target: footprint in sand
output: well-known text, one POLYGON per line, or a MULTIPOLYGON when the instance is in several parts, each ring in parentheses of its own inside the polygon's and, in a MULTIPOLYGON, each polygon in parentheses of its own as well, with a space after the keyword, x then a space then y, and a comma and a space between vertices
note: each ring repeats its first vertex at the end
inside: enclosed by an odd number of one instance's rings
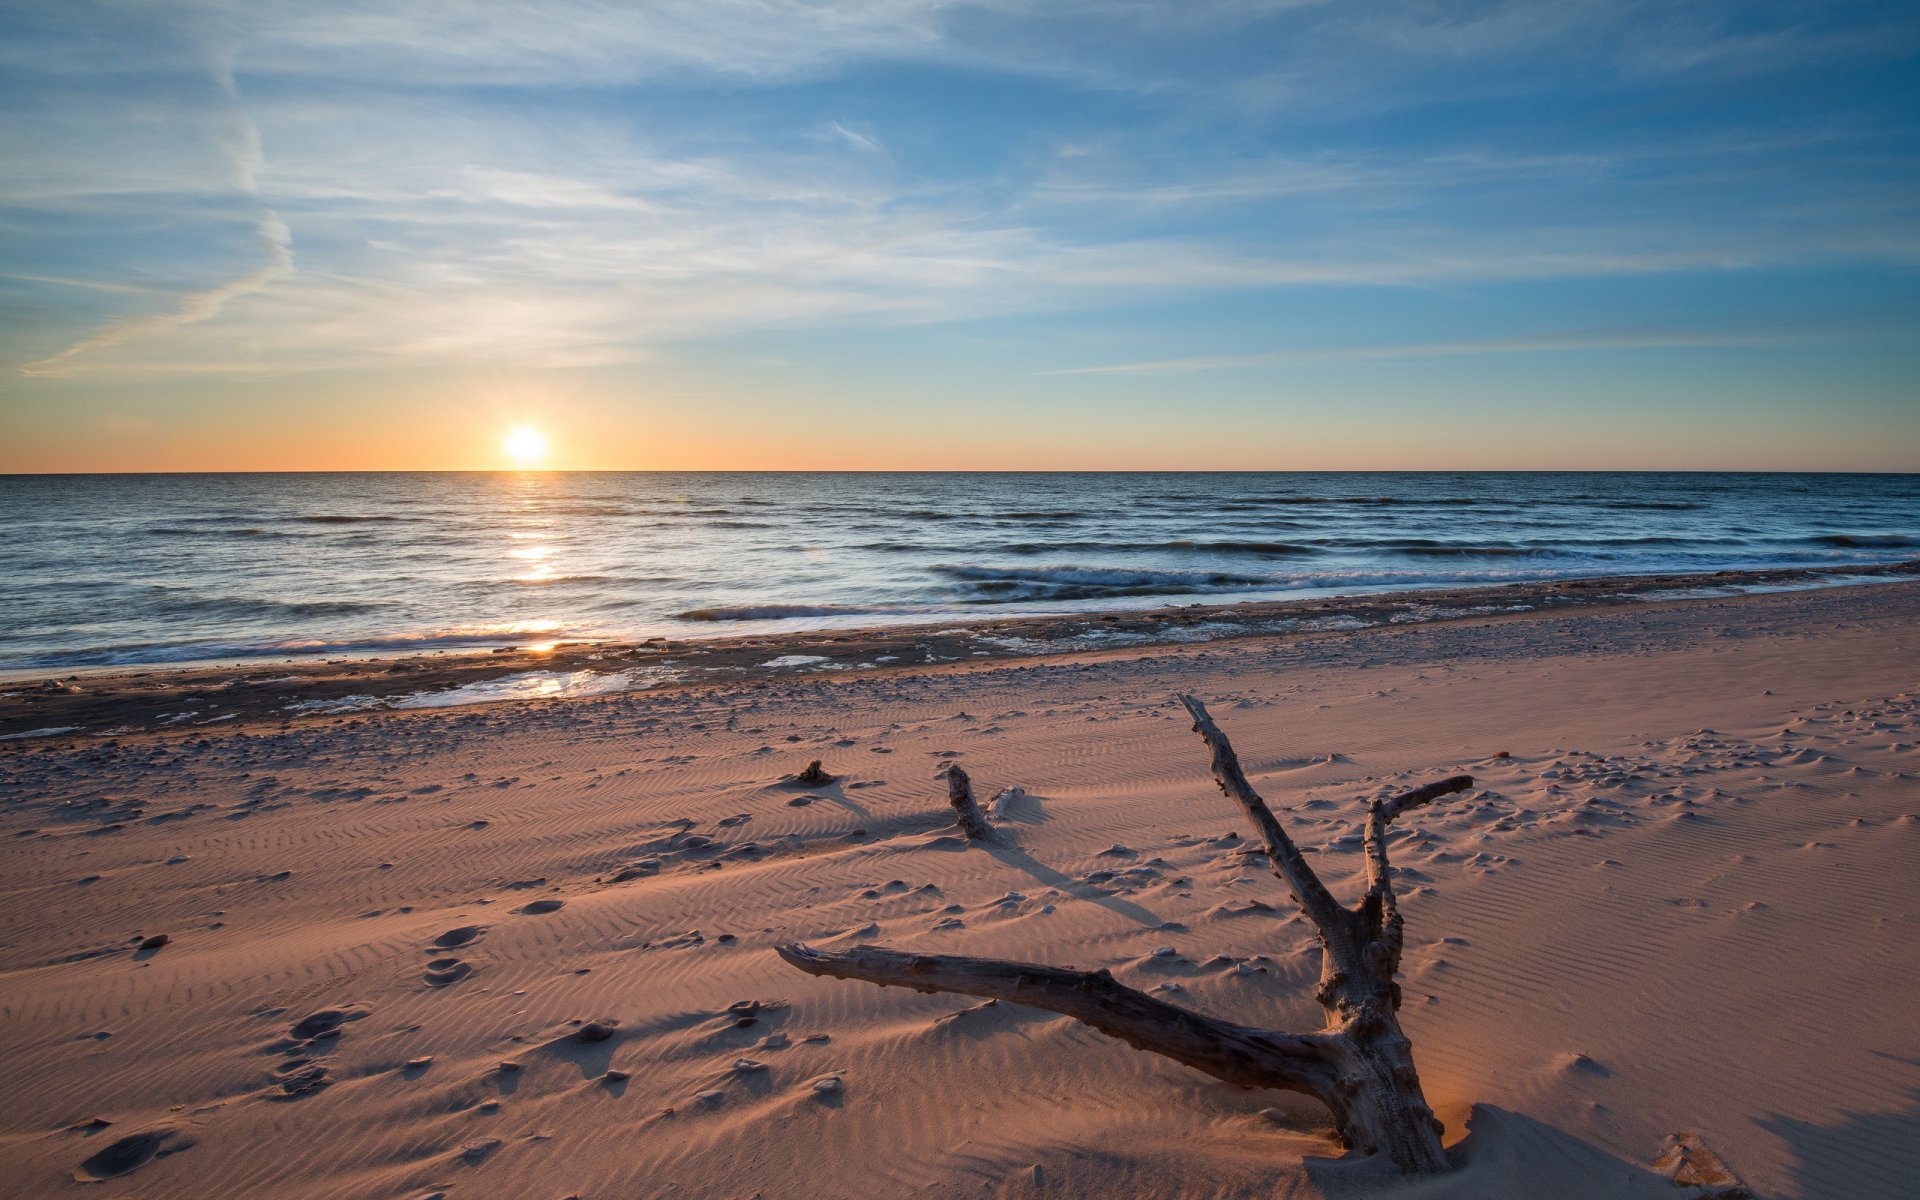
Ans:
POLYGON ((286 1060, 275 1071, 276 1081, 264 1094, 270 1100, 290 1100, 313 1094, 331 1085, 333 1079, 330 1069, 323 1061, 297 1057, 286 1060))
POLYGON ((440 948, 449 949, 468 945, 478 940, 488 927, 481 925, 471 925, 456 928, 445 932, 435 939, 433 945, 440 948))
POLYGON ((528 903, 515 911, 521 915, 542 915, 558 911, 564 907, 565 901, 558 899, 543 899, 528 903))
POLYGON ((458 958, 444 957, 429 961, 424 972, 424 979, 429 986, 442 987, 458 982, 471 974, 474 968, 468 963, 458 958))
POLYGON ((158 1128, 123 1137, 85 1159, 73 1173, 73 1177, 79 1182, 98 1182, 126 1175, 155 1159, 190 1148, 194 1144, 192 1139, 171 1128, 158 1128))
POLYGON ((320 1040, 339 1034, 342 1024, 362 1019, 371 1014, 369 1009, 358 1007, 340 1009, 326 1009, 315 1012, 295 1023, 289 1030, 289 1036, 298 1041, 309 1041, 320 1040))

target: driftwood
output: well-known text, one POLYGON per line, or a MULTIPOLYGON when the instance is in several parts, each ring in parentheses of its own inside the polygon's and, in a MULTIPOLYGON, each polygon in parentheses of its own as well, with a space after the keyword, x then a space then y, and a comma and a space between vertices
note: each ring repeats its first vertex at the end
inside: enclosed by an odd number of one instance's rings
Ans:
POLYGON ((956 812, 959 825, 969 839, 984 839, 991 836, 992 830, 973 793, 970 777, 956 762, 947 767, 947 777, 949 801, 956 812))
MULTIPOLYGON (((1388 826, 1406 812, 1472 785, 1470 776, 1456 776, 1371 805, 1365 828, 1366 891, 1357 907, 1344 907, 1334 898, 1247 779, 1229 742, 1198 699, 1182 695, 1182 700, 1212 754, 1212 771, 1223 792, 1243 808, 1264 841, 1269 863, 1317 929, 1323 952, 1316 998, 1326 1012, 1326 1025, 1317 1033, 1293 1034, 1237 1025, 1161 1000, 1119 983, 1106 969, 1089 972, 983 958, 906 953, 864 946, 831 953, 793 942, 776 947, 787 963, 812 974, 1001 999, 1068 1015, 1140 1049, 1163 1055, 1230 1083, 1304 1093, 1327 1105, 1342 1140, 1358 1155, 1384 1155, 1405 1174, 1436 1173, 1449 1169, 1438 1122, 1423 1096, 1408 1041, 1397 1022, 1400 991, 1395 981, 1404 940, 1385 846, 1388 826)), ((972 793, 963 774, 949 787, 957 808, 972 793)))

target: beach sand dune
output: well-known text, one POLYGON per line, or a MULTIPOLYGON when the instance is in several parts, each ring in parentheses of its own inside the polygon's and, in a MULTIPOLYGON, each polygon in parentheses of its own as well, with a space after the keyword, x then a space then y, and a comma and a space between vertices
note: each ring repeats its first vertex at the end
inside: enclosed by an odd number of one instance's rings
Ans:
POLYGON ((1687 1195, 1651 1168, 1664 1137, 1693 1130, 1762 1197, 1908 1197, 1920 1175, 1920 587, 1892 584, 809 678, 786 676, 648 694, 234 725, 173 735, 21 741, 0 749, 0 1194, 280 1197, 684 1196, 1607 1197, 1687 1195), (1174 691, 1202 694, 1261 788, 1338 895, 1357 894, 1363 800, 1463 770, 1478 786, 1404 820, 1392 839, 1408 925, 1403 1020, 1461 1170, 1408 1183, 1338 1159, 1324 1112, 1299 1097, 1236 1089, 1038 1010, 803 976, 775 958, 775 941, 888 946, 1111 969, 1124 982, 1237 1021, 1302 1030, 1319 1026, 1311 930, 1257 859, 1240 815, 1215 789, 1174 691), (984 797, 1018 784, 989 845, 956 837, 939 772, 961 761, 984 797), (810 789, 789 778, 815 758, 837 779, 810 789))

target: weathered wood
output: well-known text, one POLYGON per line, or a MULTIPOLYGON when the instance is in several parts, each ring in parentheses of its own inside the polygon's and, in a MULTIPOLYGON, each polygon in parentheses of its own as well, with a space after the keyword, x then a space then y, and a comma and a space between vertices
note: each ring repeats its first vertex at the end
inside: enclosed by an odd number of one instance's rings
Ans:
POLYGON ((1337 936, 1344 941, 1351 941, 1350 918, 1306 862, 1299 849, 1246 778, 1233 747, 1196 697, 1183 694, 1178 697, 1194 721, 1194 730, 1201 735, 1212 754, 1212 774, 1223 792, 1242 807, 1264 842, 1273 871, 1288 885, 1296 902, 1319 929, 1324 941, 1337 936))
POLYGON ((1398 912, 1386 842, 1389 825, 1401 815, 1441 797, 1470 788, 1473 782, 1470 776, 1460 774, 1389 799, 1375 800, 1370 807, 1364 837, 1367 872, 1367 892, 1361 908, 1363 918, 1371 932, 1379 938, 1383 949, 1390 954, 1389 974, 1397 972, 1403 944, 1403 920, 1398 912))
MULTIPOLYGON (((1105 970, 1089 972, 992 959, 912 954, 866 946, 832 953, 789 942, 776 947, 783 960, 809 973, 937 992, 950 992, 1001 999, 1068 1015, 1140 1049, 1164 1055, 1230 1083, 1303 1092, 1328 1106, 1343 1141, 1359 1155, 1384 1155, 1408 1175, 1448 1170, 1440 1125, 1423 1096, 1408 1040, 1397 1023, 1401 920, 1393 897, 1386 831, 1399 815, 1471 786, 1468 776, 1453 777, 1370 805, 1366 829, 1367 891, 1357 908, 1345 908, 1331 895, 1243 771, 1230 743, 1196 697, 1180 696, 1212 755, 1213 773, 1223 792, 1240 805, 1265 843, 1270 863, 1316 927, 1324 950, 1317 998, 1326 1013, 1326 1027, 1314 1034, 1293 1034, 1236 1025, 1180 1007, 1120 984, 1105 970)), ((988 832, 963 769, 949 767, 949 795, 971 837, 988 832)))
POLYGON ((1272 1087, 1318 1095, 1333 1087, 1335 1078, 1320 1040, 1312 1035, 1291 1035, 1237 1025, 1171 1004, 1119 983, 1105 970, 1086 972, 1048 966, 973 957, 916 954, 863 945, 834 953, 790 942, 775 947, 785 961, 809 973, 909 988, 926 993, 949 992, 1009 1001, 1071 1016, 1135 1047, 1167 1056, 1223 1080, 1251 1087, 1272 1087))
POLYGON ((947 767, 948 794, 950 803, 956 812, 959 825, 969 839, 984 839, 991 836, 992 829, 981 811, 973 793, 970 777, 956 762, 947 767))

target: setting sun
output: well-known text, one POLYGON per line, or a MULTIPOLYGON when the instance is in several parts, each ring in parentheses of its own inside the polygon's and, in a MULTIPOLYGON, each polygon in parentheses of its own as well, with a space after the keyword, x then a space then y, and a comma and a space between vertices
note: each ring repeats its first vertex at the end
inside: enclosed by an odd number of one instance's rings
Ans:
POLYGON ((548 447, 545 435, 535 428, 523 426, 512 429, 503 439, 502 448, 504 453, 514 466, 521 469, 538 467, 545 459, 548 447))

